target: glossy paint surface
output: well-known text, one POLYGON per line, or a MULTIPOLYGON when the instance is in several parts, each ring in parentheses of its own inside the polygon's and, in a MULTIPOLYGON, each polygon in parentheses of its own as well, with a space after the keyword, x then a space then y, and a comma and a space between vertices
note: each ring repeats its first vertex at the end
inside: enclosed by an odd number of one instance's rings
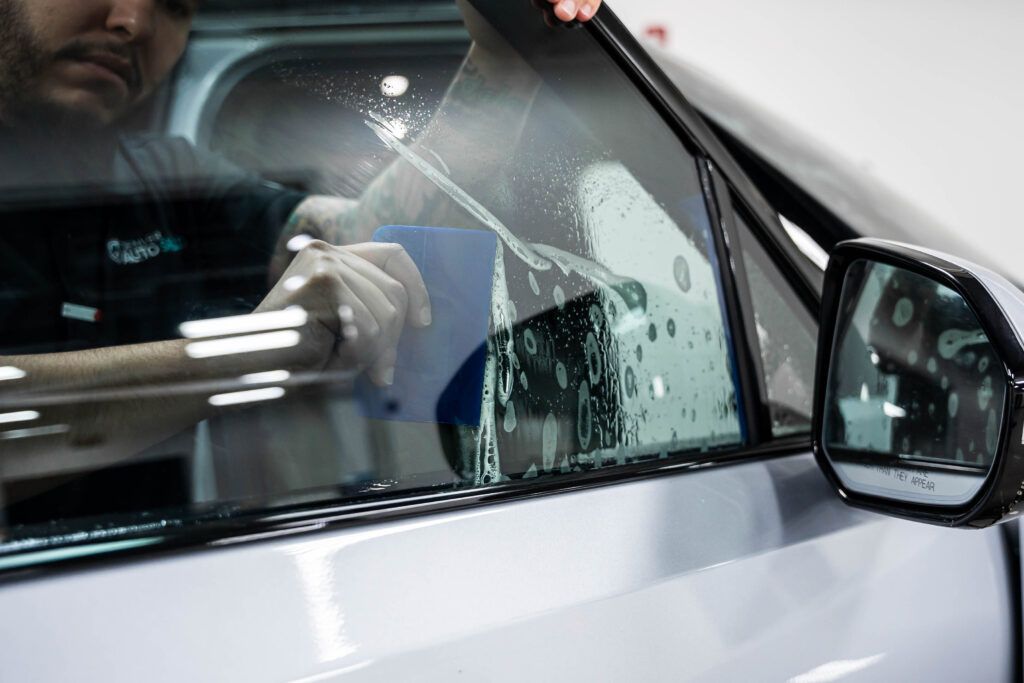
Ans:
POLYGON ((192 552, 0 586, 0 636, 5 644, 1 680, 211 681, 448 680, 642 680, 1006 680, 1010 675, 1011 624, 1001 542, 997 532, 957 533, 847 509, 831 492, 810 456, 802 455, 355 529, 192 552))

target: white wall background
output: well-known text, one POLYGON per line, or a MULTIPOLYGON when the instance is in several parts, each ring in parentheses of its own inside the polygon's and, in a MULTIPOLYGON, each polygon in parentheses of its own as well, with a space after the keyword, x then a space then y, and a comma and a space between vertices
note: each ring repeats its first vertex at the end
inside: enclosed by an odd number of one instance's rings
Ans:
POLYGON ((654 25, 666 28, 666 48, 684 62, 725 83, 848 164, 852 164, 905 199, 934 222, 967 239, 985 253, 990 261, 1019 280, 1024 274, 1017 255, 1024 253, 1024 179, 1019 164, 1024 154, 1024 2, 1007 0, 771 0, 610 0, 612 8, 638 36, 654 25))

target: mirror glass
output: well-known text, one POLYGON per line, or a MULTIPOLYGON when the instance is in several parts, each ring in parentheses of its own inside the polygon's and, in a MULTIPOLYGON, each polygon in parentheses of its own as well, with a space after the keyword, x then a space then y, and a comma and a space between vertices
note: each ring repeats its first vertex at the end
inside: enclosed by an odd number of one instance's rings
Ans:
POLYGON ((827 385, 823 438, 826 452, 844 485, 850 490, 906 502, 948 506, 964 505, 978 492, 995 459, 1005 408, 1007 385, 1003 366, 980 322, 961 295, 944 285, 908 270, 862 259, 854 262, 845 274, 827 385))

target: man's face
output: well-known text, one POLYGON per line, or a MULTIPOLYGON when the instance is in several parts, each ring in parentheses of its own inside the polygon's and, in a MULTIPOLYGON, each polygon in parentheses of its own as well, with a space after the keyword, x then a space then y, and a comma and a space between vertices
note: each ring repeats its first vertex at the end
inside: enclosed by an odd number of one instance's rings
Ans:
POLYGON ((52 119, 101 127, 118 120, 159 86, 183 53, 198 0, 0 0, 0 121, 11 123, 28 120, 52 119))

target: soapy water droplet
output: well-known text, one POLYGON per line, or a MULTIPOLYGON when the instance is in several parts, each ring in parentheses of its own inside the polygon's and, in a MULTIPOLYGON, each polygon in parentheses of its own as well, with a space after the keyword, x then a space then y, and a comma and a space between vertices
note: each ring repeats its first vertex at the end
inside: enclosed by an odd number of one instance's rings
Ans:
POLYGON ((949 382, 948 377, 944 376, 941 379, 940 385, 942 390, 946 390, 949 386, 949 382))
POLYGON ((593 432, 592 427, 592 411, 590 403, 590 393, 589 386, 585 380, 580 385, 578 395, 577 434, 580 446, 584 450, 588 448, 590 444, 593 432))
POLYGON ((926 367, 930 374, 935 374, 937 371, 937 362, 934 357, 930 357, 927 362, 926 367))
POLYGON ((521 372, 519 378, 522 386, 524 390, 529 391, 529 384, 527 376, 525 372, 521 372))
POLYGON ((538 348, 536 339, 532 330, 527 328, 524 333, 524 346, 528 354, 533 355, 537 353, 538 348))
POLYGON ((602 358, 599 346, 593 332, 588 332, 586 340, 586 354, 589 378, 591 385, 596 385, 599 383, 603 369, 602 364, 602 358))
POLYGON ((983 411, 987 409, 988 405, 994 394, 991 376, 986 376, 978 390, 978 402, 979 408, 983 411))
POLYGON ((542 428, 542 449, 543 467, 546 472, 550 472, 554 466, 558 437, 558 423, 553 413, 549 412, 544 420, 542 428))
POLYGON ((998 434, 999 422, 994 409, 989 409, 985 435, 986 449, 989 455, 994 455, 998 444, 998 434))
POLYGON ((981 358, 978 364, 978 371, 982 373, 986 372, 990 363, 988 355, 981 358))
POLYGON ((536 295, 540 295, 540 288, 533 271, 528 271, 528 279, 531 290, 536 295))
POLYGON ((561 389, 566 389, 568 385, 567 373, 565 365, 560 361, 556 363, 555 373, 557 382, 561 389))
POLYGON ((688 292, 691 288, 691 281, 689 264, 683 256, 680 255, 675 258, 673 265, 673 270, 674 278, 677 284, 683 292, 688 292))
POLYGON ((517 418, 515 409, 515 405, 513 401, 509 401, 506 406, 503 424, 504 431, 507 433, 511 433, 517 426, 517 418))
POLYGON ((627 398, 631 398, 635 395, 636 389, 636 379, 634 371, 631 366, 627 366, 624 379, 624 387, 627 398))
POLYGON ((950 418, 955 418, 958 412, 959 402, 958 393, 954 392, 949 395, 947 403, 947 411, 950 418))
POLYGON ((657 337, 657 329, 655 324, 651 323, 648 329, 648 339, 652 342, 656 341, 657 337))
POLYGON ((670 337, 674 339, 676 332, 676 325, 674 320, 670 318, 666 324, 666 329, 670 337))
POLYGON ((636 357, 638 362, 642 362, 643 358, 643 349, 642 345, 637 344, 635 351, 636 357))
POLYGON ((914 366, 917 362, 919 357, 917 350, 912 350, 908 353, 907 360, 908 364, 914 366))
POLYGON ((556 285, 553 289, 553 298, 559 310, 564 309, 566 301, 564 292, 560 286, 556 285))
POLYGON ((987 338, 982 330, 962 330, 953 328, 946 330, 939 335, 938 344, 938 348, 940 356, 945 359, 950 359, 963 348, 966 346, 983 343, 987 343, 987 338))
POLYGON ((892 321, 895 326, 900 327, 906 326, 912 318, 914 313, 914 306, 912 301, 906 297, 901 297, 895 305, 892 316, 892 321))

